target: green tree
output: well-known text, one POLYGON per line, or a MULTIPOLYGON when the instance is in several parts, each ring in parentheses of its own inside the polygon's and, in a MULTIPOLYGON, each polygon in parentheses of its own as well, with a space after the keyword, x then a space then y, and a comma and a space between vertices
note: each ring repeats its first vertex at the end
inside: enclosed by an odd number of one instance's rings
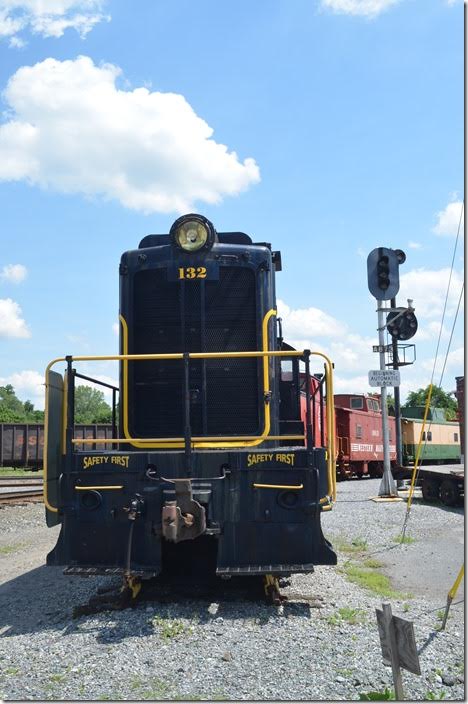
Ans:
POLYGON ((105 400, 103 392, 88 386, 81 385, 76 387, 75 392, 75 422, 83 424, 98 423, 111 423, 112 411, 110 406, 105 400))
POLYGON ((35 423, 42 423, 44 420, 44 411, 37 410, 34 408, 34 404, 30 401, 26 400, 23 405, 27 423, 28 422, 35 423))
POLYGON ((15 393, 13 385, 8 384, 8 385, 0 387, 0 422, 24 422, 26 419, 26 415, 23 404, 17 397, 15 393))
MULTIPOLYGON (((458 405, 456 400, 441 388, 433 385, 431 399, 431 407, 440 408, 444 409, 446 420, 455 420, 457 415, 458 405)), ((430 385, 425 388, 421 388, 414 392, 409 393, 404 407, 425 406, 428 397, 430 385)))
POLYGON ((23 403, 16 395, 13 385, 7 385, 0 388, 0 422, 7 423, 42 423, 44 420, 44 412, 34 409, 34 405, 31 401, 27 400, 23 403))
POLYGON ((391 416, 395 416, 395 400, 393 395, 392 395, 387 392, 387 404, 388 414, 391 416))

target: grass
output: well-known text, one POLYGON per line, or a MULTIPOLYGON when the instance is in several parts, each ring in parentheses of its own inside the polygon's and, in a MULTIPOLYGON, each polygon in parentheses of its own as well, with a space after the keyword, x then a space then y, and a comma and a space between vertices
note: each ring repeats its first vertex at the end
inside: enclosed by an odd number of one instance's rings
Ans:
POLYGON ((403 544, 412 544, 416 542, 416 539, 406 534, 403 538, 402 535, 398 535, 393 537, 393 542, 403 544))
POLYGON ((377 569, 383 567, 383 563, 380 561, 376 559, 372 558, 367 559, 363 561, 363 566, 364 566, 368 568, 377 569))
POLYGON ((365 612, 363 609, 355 608, 343 607, 338 610, 335 614, 333 614, 327 618, 327 622, 331 625, 339 625, 344 622, 353 625, 365 622, 365 612))
POLYGON ((359 700, 364 701, 376 701, 393 700, 395 699, 395 695, 393 691, 387 688, 386 687, 384 691, 373 691, 365 693, 361 692, 359 695, 359 700))
POLYGON ((158 678, 154 678, 147 684, 145 689, 141 690, 139 693, 139 697, 144 700, 149 700, 170 699, 169 692, 169 685, 158 678))
POLYGON ((4 674, 7 675, 16 675, 20 673, 20 669, 16 667, 9 667, 4 670, 4 674))
POLYGON ((0 546, 0 555, 5 555, 5 556, 13 553, 20 549, 23 546, 19 544, 15 544, 17 545, 10 545, 0 546))
POLYGON ((351 540, 351 543, 342 537, 338 537, 334 539, 334 546, 341 552, 354 554, 356 553, 365 552, 367 549, 367 542, 364 538, 357 537, 351 540))
POLYGON ((42 478, 43 474, 42 470, 38 471, 33 471, 28 468, 26 468, 0 467, 0 478, 3 476, 13 476, 20 478, 27 476, 42 478))
POLYGON ((160 616, 157 616, 151 620, 154 626, 158 627, 160 636, 166 640, 178 637, 185 633, 189 630, 188 626, 182 621, 178 619, 173 619, 173 620, 161 618, 160 616))
POLYGON ((397 599, 408 598, 408 594, 403 594, 393 589, 389 578, 385 575, 373 570, 365 569, 361 566, 356 564, 348 563, 342 568, 349 581, 356 584, 361 587, 368 590, 377 595, 397 599))

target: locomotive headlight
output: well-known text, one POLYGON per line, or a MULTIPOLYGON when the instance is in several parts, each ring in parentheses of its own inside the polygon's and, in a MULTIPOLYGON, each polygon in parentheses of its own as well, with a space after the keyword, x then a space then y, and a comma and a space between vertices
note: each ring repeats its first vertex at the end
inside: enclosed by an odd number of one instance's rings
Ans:
POLYGON ((175 239, 178 246, 187 251, 196 251, 202 248, 206 244, 208 237, 208 232, 204 225, 195 221, 188 221, 178 228, 175 234, 175 239))
POLYGON ((215 238, 215 231, 213 226, 205 217, 198 215, 186 215, 178 219, 171 228, 170 235, 172 241, 175 246, 187 252, 195 252, 204 249, 209 249, 213 245, 215 238))

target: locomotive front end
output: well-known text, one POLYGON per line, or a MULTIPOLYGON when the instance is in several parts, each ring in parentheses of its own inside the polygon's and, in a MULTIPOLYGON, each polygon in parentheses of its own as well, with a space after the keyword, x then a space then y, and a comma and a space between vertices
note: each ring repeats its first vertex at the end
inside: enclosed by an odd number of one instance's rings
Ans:
POLYGON ((120 361, 119 427, 115 437, 98 451, 95 438, 78 441, 73 435, 73 393, 77 362, 85 358, 68 357, 65 378, 48 368, 47 381, 48 400, 47 467, 45 498, 49 524, 63 523, 57 547, 48 555, 48 564, 64 564, 70 573, 129 573, 143 577, 173 571, 186 575, 202 571, 224 576, 248 574, 277 575, 311 571, 316 564, 336 564, 336 556, 321 532, 320 517, 334 499, 334 424, 331 362, 319 354, 326 373, 314 379, 309 372, 313 352, 294 350, 277 336, 275 274, 281 267, 281 256, 266 243, 255 243, 242 232, 218 233, 205 217, 191 213, 176 220, 168 234, 145 236, 138 249, 123 253, 120 265, 120 355, 109 356, 120 361))

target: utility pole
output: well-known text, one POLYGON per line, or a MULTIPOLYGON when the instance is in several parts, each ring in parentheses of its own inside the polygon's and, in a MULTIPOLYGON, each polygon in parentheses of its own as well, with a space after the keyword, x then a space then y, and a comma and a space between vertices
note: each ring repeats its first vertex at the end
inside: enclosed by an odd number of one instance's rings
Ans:
MULTIPOLYGON (((395 408, 396 444, 397 464, 401 467, 403 462, 402 449, 402 439, 401 416, 400 391, 399 386, 394 386, 394 392, 395 408)), ((398 340, 396 337, 392 337, 392 348, 393 370, 399 370, 398 345, 398 340)), ((396 299, 395 297, 391 299, 391 307, 396 310, 396 299)))
MULTIPOLYGON (((389 445, 389 431, 388 418, 387 395, 387 388, 384 384, 381 388, 382 435, 383 453, 383 474, 379 490, 379 496, 397 497, 398 495, 395 481, 391 471, 389 445)), ((380 371, 386 371, 385 351, 385 339, 384 332, 385 328, 384 315, 384 300, 377 300, 379 347, 380 371)))

